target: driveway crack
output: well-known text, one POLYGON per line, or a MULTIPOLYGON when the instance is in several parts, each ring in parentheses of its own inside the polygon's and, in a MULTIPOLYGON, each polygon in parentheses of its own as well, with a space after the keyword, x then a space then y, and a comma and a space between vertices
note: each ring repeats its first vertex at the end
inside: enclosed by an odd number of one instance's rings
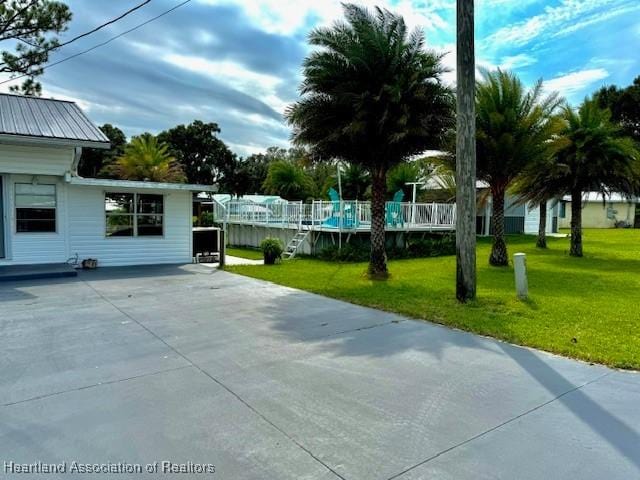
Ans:
POLYGON ((477 434, 457 444, 451 446, 412 466, 388 478, 387 480, 394 480, 417 468, 426 464, 437 458, 474 441, 482 437, 530 414, 572 393, 598 381, 612 373, 613 372, 606 372, 593 379, 572 388, 551 399, 536 406, 501 423, 477 434))
POLYGON ((107 381, 99 382, 70 389, 51 393, 44 394, 37 396, 11 402, 2 404, 3 407, 6 407, 24 403, 67 393, 80 391, 100 386, 115 384, 122 382, 143 378, 193 367, 193 365, 185 365, 183 366, 147 373, 124 378, 107 381))

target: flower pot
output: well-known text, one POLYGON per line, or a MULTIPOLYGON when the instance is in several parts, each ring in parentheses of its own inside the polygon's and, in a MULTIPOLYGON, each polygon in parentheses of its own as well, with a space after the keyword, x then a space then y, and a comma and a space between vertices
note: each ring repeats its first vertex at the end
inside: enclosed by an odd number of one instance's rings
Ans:
POLYGON ((267 265, 274 265, 276 261, 279 256, 272 252, 265 252, 263 256, 264 258, 264 264, 267 265))

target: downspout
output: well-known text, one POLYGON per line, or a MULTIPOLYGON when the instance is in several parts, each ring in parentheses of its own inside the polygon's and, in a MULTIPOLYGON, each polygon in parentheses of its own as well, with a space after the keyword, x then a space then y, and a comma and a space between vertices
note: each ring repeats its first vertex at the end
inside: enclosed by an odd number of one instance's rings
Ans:
POLYGON ((80 161, 82 154, 82 148, 80 147, 75 147, 74 150, 74 156, 71 168, 71 175, 76 177, 79 176, 78 173, 78 169, 80 161))

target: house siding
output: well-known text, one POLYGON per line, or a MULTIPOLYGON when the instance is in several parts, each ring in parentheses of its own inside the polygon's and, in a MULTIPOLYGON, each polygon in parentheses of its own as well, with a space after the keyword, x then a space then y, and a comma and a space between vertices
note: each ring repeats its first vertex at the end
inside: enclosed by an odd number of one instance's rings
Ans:
MULTIPOLYGON (((146 191, 142 193, 164 194, 164 235, 160 237, 105 237, 105 213, 104 196, 107 189, 88 186, 67 185, 69 208, 69 257, 78 254, 79 259, 96 258, 100 266, 112 266, 154 264, 187 263, 191 262, 191 231, 192 201, 190 192, 176 191, 146 191)), ((118 189, 118 191, 135 192, 135 189, 118 189)))
MULTIPOLYGON (((625 221, 634 226, 635 218, 636 203, 630 202, 611 202, 607 201, 604 207, 602 201, 585 203, 582 212, 582 224, 583 228, 614 228, 616 220, 621 221, 625 221)), ((570 228, 571 220, 571 202, 566 202, 565 213, 565 217, 559 219, 559 228, 570 228)))
POLYGON ((4 208, 8 238, 6 256, 0 263, 25 264, 54 263, 64 262, 68 259, 67 250, 67 231, 65 227, 67 215, 66 186, 60 177, 38 176, 37 181, 41 184, 56 184, 56 233, 17 233, 15 217, 15 183, 29 183, 33 181, 33 176, 15 175, 6 175, 5 179, 6 191, 4 208))
POLYGON ((47 147, 0 144, 0 173, 9 174, 44 175, 59 176, 63 176, 66 172, 70 171, 74 156, 74 148, 70 147, 47 147))

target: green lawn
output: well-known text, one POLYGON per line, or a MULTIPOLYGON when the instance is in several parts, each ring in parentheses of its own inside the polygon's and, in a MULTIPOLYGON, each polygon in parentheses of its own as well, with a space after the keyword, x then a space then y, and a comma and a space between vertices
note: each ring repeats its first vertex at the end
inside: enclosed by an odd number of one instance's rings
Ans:
POLYGON ((527 253, 530 299, 526 301, 517 300, 514 291, 513 268, 488 267, 490 244, 487 239, 481 239, 478 248, 478 301, 462 306, 455 301, 455 257, 447 257, 393 261, 389 265, 392 276, 387 282, 371 282, 364 275, 366 264, 335 264, 312 259, 297 259, 273 266, 234 266, 227 269, 238 273, 348 301, 439 323, 593 362, 624 368, 640 369, 640 230, 586 230, 584 236, 585 258, 568 257, 569 240, 565 238, 550 238, 548 251, 535 249, 533 236, 509 236, 508 241, 510 255, 519 251, 527 253))
POLYGON ((261 250, 244 247, 226 247, 226 254, 232 256, 253 260, 263 260, 263 255, 261 250))

